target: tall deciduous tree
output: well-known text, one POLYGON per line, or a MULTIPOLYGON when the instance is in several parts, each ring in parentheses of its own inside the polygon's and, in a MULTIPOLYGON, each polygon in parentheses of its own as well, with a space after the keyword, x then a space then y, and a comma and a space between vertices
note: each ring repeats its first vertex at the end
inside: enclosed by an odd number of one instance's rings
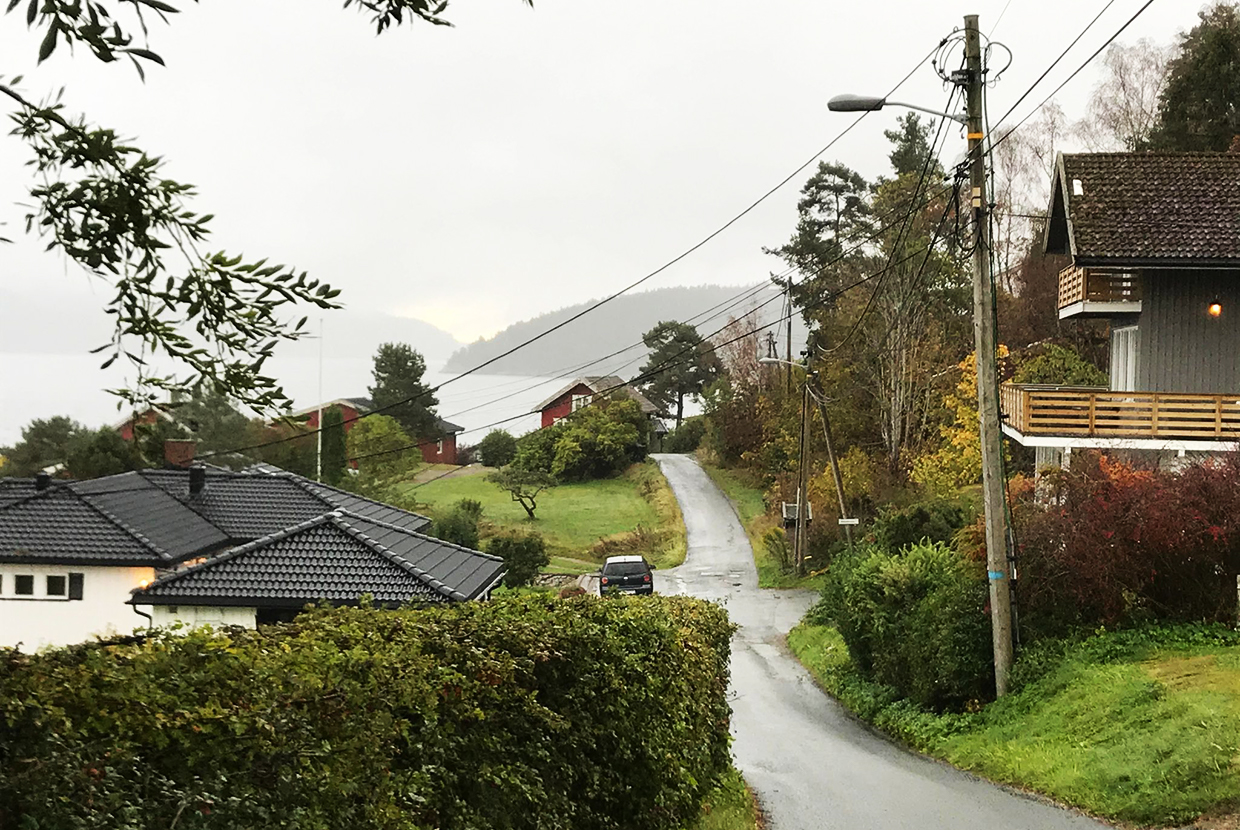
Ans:
POLYGON ((1109 48, 1102 61, 1102 77, 1091 94, 1086 118, 1076 124, 1075 131, 1091 151, 1136 151, 1147 144, 1158 119, 1160 97, 1166 85, 1169 55, 1168 50, 1149 39, 1142 39, 1131 45, 1116 43, 1109 48))
POLYGON ((377 409, 383 409, 385 414, 394 418, 414 441, 435 437, 436 416, 433 407, 437 405, 437 399, 423 382, 426 366, 423 356, 409 345, 400 343, 383 343, 374 355, 373 370, 374 385, 369 388, 370 395, 377 409))
POLYGON ((692 325, 670 321, 662 321, 643 335, 643 342, 651 351, 647 363, 639 370, 642 375, 657 371, 654 376, 644 382, 643 387, 649 399, 666 411, 675 408, 676 427, 683 421, 683 404, 686 396, 698 396, 706 386, 713 382, 720 372, 720 363, 709 343, 705 342, 692 325))
POLYGON ((393 417, 380 414, 367 417, 356 422, 348 432, 347 441, 348 457, 356 460, 360 475, 377 480, 390 479, 407 471, 413 466, 422 462, 422 456, 418 449, 411 446, 412 440, 393 417))
POLYGON ((1170 63, 1166 87, 1162 92, 1157 124, 1150 138, 1150 145, 1156 149, 1183 151, 1228 151, 1240 135, 1240 8, 1229 2, 1220 2, 1200 13, 1200 23, 1183 36, 1170 63))
POLYGON ((105 426, 96 431, 83 433, 75 437, 69 445, 66 461, 66 469, 71 477, 77 479, 88 479, 135 470, 143 466, 143 460, 134 445, 124 440, 116 429, 105 426))

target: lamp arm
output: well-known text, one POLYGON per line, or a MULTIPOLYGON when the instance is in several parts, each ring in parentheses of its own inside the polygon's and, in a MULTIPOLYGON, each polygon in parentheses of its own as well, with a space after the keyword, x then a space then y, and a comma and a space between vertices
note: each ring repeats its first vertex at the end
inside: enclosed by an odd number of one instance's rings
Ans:
POLYGON ((946 113, 927 108, 917 105, 903 102, 891 101, 886 101, 884 105, 893 106, 898 106, 919 111, 933 115, 950 119, 962 124, 967 123, 967 116, 964 114, 956 114, 946 113))

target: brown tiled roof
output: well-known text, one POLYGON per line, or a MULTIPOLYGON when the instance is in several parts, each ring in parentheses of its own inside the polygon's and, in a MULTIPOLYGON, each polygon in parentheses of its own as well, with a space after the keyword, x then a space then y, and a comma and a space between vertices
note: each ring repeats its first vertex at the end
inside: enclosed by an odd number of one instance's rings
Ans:
POLYGON ((1047 248, 1053 252, 1071 253, 1078 264, 1101 264, 1107 261, 1167 261, 1179 264, 1240 264, 1240 154, 1204 153, 1094 153, 1060 155, 1055 176, 1047 248))

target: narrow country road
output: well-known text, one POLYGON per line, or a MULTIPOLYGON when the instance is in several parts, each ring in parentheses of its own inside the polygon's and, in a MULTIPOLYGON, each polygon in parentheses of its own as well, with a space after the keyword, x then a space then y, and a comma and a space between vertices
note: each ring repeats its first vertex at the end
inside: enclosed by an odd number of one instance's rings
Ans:
POLYGON ((818 689, 807 672, 782 644, 782 639, 815 599, 808 592, 760 590, 747 537, 728 501, 691 456, 654 455, 680 503, 688 534, 688 554, 683 566, 656 574, 657 592, 686 594, 723 603, 740 629, 733 641, 732 664, 733 750, 737 765, 760 798, 771 830, 1079 830, 1104 827, 1088 818, 1020 796, 893 745, 851 718, 838 703, 818 689))

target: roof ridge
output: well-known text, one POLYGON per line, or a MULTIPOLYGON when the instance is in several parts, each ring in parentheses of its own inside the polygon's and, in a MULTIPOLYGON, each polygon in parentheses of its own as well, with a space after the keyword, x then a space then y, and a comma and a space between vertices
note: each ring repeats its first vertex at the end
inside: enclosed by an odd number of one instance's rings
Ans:
MULTIPOLYGON (((350 525, 346 519, 345 515, 364 521, 368 521, 364 517, 342 510, 333 512, 331 521, 336 526, 382 556, 393 564, 412 574, 420 581, 440 594, 463 602, 469 598, 460 591, 451 588, 425 571, 417 567, 372 538, 363 531, 350 525)), ((398 530, 403 529, 376 523, 398 530)))
POLYGON ((163 586, 177 581, 193 573, 248 554, 257 548, 292 536, 331 520, 334 511, 329 511, 238 546, 226 550, 194 565, 158 578, 144 588, 135 589, 130 593, 135 596, 158 586, 163 586))
POLYGON ((488 553, 444 540, 394 524, 359 514, 346 508, 340 508, 335 511, 345 517, 349 517, 361 521, 367 522, 416 537, 425 541, 431 541, 441 545, 480 556, 493 561, 502 562, 502 558, 488 553))
MULTIPOLYGON (((175 561, 171 553, 155 543, 146 536, 110 511, 95 503, 86 496, 95 494, 80 492, 71 486, 73 482, 69 482, 62 488, 69 491, 88 507, 114 524, 154 552, 158 557, 166 562, 175 561)), ((152 489, 162 493, 162 489, 151 483, 137 471, 117 474, 117 478, 131 473, 140 478, 152 489)), ((96 495, 106 495, 105 491, 96 495)))

